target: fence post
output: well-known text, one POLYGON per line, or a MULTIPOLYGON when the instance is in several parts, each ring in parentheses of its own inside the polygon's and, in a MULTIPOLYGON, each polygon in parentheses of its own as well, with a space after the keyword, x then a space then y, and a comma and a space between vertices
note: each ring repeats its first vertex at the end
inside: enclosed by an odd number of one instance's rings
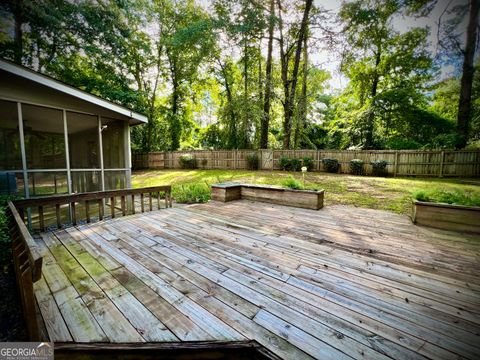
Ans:
POLYGON ((395 151, 394 166, 394 177, 398 176, 397 175, 398 167, 398 151, 395 151))
POLYGON ((445 156, 445 152, 443 151, 441 151, 440 168, 440 170, 439 177, 443 177, 444 160, 445 156))

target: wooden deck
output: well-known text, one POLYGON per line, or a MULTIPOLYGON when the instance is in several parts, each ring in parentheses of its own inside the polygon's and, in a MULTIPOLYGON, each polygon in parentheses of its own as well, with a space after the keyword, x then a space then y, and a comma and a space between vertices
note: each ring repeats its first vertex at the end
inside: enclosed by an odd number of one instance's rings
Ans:
POLYGON ((282 359, 425 359, 480 359, 480 237, 413 226, 408 218, 387 212, 340 206, 330 206, 319 211, 298 209, 243 200, 229 203, 214 202, 159 210, 40 234, 37 239, 44 259, 42 279, 34 284, 39 309, 51 340, 58 342, 161 342, 232 341, 255 340, 282 359))

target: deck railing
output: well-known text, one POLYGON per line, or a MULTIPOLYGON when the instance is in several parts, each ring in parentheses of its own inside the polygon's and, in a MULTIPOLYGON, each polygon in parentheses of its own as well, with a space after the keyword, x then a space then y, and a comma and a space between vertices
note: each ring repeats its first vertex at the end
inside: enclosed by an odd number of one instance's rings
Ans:
POLYGON ((13 261, 21 300, 24 317, 29 336, 32 341, 39 340, 39 328, 37 320, 36 307, 33 284, 41 278, 42 258, 37 246, 35 242, 21 218, 14 204, 10 200, 8 203, 9 223, 9 228, 12 244, 13 261))
POLYGON ((102 220, 108 216, 113 218, 118 215, 123 216, 138 212, 152 211, 154 207, 153 203, 156 199, 156 208, 160 210, 163 200, 165 208, 172 207, 171 186, 158 186, 153 187, 95 192, 37 198, 12 201, 8 201, 9 225, 9 230, 12 242, 13 261, 22 304, 24 316, 30 340, 36 341, 49 339, 40 339, 41 335, 37 313, 37 306, 34 293, 34 283, 41 279, 42 265, 42 258, 41 253, 27 226, 31 224, 32 213, 36 211, 38 228, 42 231, 46 230, 46 218, 52 214, 58 228, 69 225, 75 225, 80 221, 91 222, 93 217, 91 205, 95 204, 98 208, 98 219, 102 220), (105 214, 105 208, 110 208, 109 214, 105 214), (121 203, 117 207, 117 199, 121 203), (63 222, 68 218, 70 222, 63 222), (54 208, 52 212, 47 211, 54 208))
POLYGON ((18 210, 19 214, 23 221, 28 223, 31 229, 37 229, 44 232, 47 228, 48 220, 55 219, 54 223, 48 225, 49 228, 55 225, 58 229, 66 225, 76 225, 80 222, 90 223, 97 214, 99 220, 103 220, 107 216, 113 218, 119 215, 124 216, 128 214, 134 214, 138 211, 143 213, 147 207, 151 212, 154 208, 153 203, 155 199, 157 209, 161 209, 161 202, 165 201, 165 208, 171 207, 171 185, 161 186, 151 187, 82 193, 69 195, 52 196, 18 200, 14 202, 15 206, 18 210))

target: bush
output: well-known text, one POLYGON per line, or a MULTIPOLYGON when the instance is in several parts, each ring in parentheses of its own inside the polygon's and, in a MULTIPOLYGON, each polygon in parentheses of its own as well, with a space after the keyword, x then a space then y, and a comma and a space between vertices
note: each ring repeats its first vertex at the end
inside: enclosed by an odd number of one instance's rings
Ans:
POLYGON ((386 168, 388 164, 388 161, 384 160, 380 160, 376 161, 373 161, 370 163, 372 167, 372 174, 376 176, 385 176, 387 173, 386 168))
POLYGON ((8 264, 12 261, 11 252, 11 241, 8 227, 7 204, 7 200, 13 200, 18 199, 18 196, 12 195, 1 195, 0 198, 0 271, 8 264))
POLYGON ((352 159, 350 162, 350 170, 352 174, 357 175, 363 175, 364 173, 364 164, 363 160, 359 159, 352 159))
POLYGON ((280 168, 285 171, 300 171, 302 166, 302 160, 295 158, 281 157, 279 161, 280 168))
POLYGON ((307 170, 310 171, 314 168, 314 162, 312 158, 310 157, 303 157, 302 162, 303 162, 303 166, 307 167, 307 170))
POLYGON ((279 160, 279 165, 282 170, 287 171, 291 168, 290 167, 291 162, 290 158, 282 156, 279 160))
POLYGON ((303 189, 303 186, 298 180, 291 176, 290 176, 281 182, 281 184, 285 187, 292 189, 296 189, 299 190, 303 189))
POLYGON ((253 154, 249 154, 246 156, 247 168, 250 170, 258 170, 259 166, 259 158, 257 154, 255 153, 253 154))
POLYGON ((208 201, 211 196, 210 187, 206 184, 187 184, 178 186, 174 186, 172 190, 172 196, 176 202, 181 203, 204 203, 208 201))
POLYGON ((185 155, 181 155, 179 159, 181 167, 181 168, 186 169, 195 169, 196 167, 196 160, 194 156, 190 154, 183 154, 185 155))
POLYGON ((290 170, 293 171, 300 171, 302 166, 302 162, 301 160, 296 158, 292 158, 291 160, 290 158, 290 170))
POLYGON ((480 196, 473 192, 458 190, 441 190, 435 189, 433 190, 426 190, 418 191, 414 193, 414 198, 417 200, 427 202, 435 202, 451 204, 470 206, 480 206, 480 196))
POLYGON ((339 164, 337 159, 333 159, 326 158, 322 159, 322 162, 326 171, 330 173, 337 173, 339 169, 339 164))
POLYGON ((205 158, 201 160, 201 164, 204 168, 208 163, 208 160, 209 159, 205 158))

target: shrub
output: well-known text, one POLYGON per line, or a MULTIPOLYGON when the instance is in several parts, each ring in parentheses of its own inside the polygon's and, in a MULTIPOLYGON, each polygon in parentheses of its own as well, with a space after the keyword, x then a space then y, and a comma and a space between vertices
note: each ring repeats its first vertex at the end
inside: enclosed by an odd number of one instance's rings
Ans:
POLYGON ((376 176, 385 176, 387 173, 386 168, 388 164, 388 161, 384 160, 380 160, 376 161, 373 161, 370 163, 372 167, 372 174, 376 176))
POLYGON ((339 169, 339 164, 337 159, 333 159, 326 158, 322 159, 322 162, 326 171, 330 173, 337 173, 339 169))
POLYGON ((302 160, 295 158, 281 157, 279 161, 280 168, 285 171, 300 171, 302 166, 302 160))
POLYGON ((281 184, 285 187, 292 189, 296 189, 298 190, 303 189, 303 186, 298 180, 291 176, 290 176, 281 182, 281 184))
POLYGON ((350 170, 352 174, 357 175, 363 175, 364 173, 364 164, 363 160, 359 159, 352 159, 350 162, 350 170))
POLYGON ((247 168, 250 170, 258 170, 259 166, 259 158, 257 154, 255 153, 253 154, 249 154, 246 156, 247 168))
POLYGON ((303 162, 303 166, 307 167, 307 170, 310 171, 314 168, 314 163, 312 158, 310 157, 303 157, 302 162, 303 162))
POLYGON ((418 191, 414 193, 414 198, 417 200, 427 202, 435 202, 451 204, 470 206, 480 206, 480 196, 473 192, 458 190, 441 190, 435 189, 433 190, 426 190, 418 191))
POLYGON ((208 163, 208 160, 209 159, 205 158, 201 160, 201 164, 204 168, 208 163))
POLYGON ((181 203, 205 203, 210 199, 211 195, 210 189, 207 183, 203 184, 202 183, 198 184, 187 184, 178 186, 174 186, 172 190, 172 196, 176 202, 181 203))
POLYGON ((183 154, 185 155, 181 155, 179 159, 181 167, 181 168, 186 169, 195 169, 196 167, 196 160, 194 156, 190 154, 183 154))
POLYGON ((296 158, 292 158, 291 160, 290 158, 290 170, 293 171, 300 171, 302 166, 302 162, 301 160, 296 158))
POLYGON ((282 170, 287 171, 290 169, 291 163, 291 159, 287 157, 282 156, 279 161, 279 165, 282 170))

